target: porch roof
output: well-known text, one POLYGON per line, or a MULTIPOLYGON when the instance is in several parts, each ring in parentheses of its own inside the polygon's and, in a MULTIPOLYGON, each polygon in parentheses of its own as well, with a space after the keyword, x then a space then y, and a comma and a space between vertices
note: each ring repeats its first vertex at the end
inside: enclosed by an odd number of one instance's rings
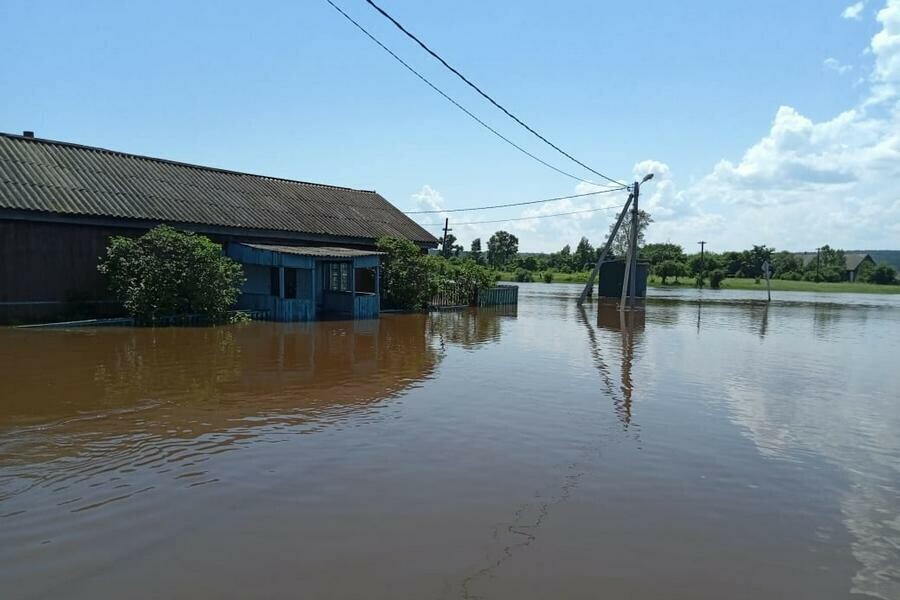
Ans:
POLYGON ((386 253, 369 250, 363 250, 338 247, 304 247, 277 245, 242 243, 241 245, 251 248, 279 253, 318 258, 326 258, 349 259, 360 257, 379 256, 386 253))

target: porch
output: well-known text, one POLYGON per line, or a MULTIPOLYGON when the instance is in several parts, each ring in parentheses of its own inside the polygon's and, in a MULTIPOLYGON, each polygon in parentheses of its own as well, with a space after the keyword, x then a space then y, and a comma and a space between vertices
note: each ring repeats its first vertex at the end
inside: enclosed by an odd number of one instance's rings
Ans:
POLYGON ((247 278, 238 301, 238 309, 267 311, 272 321, 305 321, 326 318, 351 318, 356 319, 377 318, 380 311, 380 252, 333 247, 299 247, 231 242, 226 246, 226 255, 242 264, 247 278))

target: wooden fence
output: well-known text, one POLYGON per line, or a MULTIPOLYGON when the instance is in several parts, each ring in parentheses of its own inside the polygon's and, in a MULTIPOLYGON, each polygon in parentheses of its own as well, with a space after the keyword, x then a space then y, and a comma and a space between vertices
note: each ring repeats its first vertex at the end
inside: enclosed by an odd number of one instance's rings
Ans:
POLYGON ((497 285, 497 286, 480 290, 477 295, 477 306, 517 305, 518 295, 518 286, 512 285, 497 285))
POLYGON ((473 306, 485 307, 483 306, 516 305, 518 296, 518 286, 510 285, 498 285, 494 287, 478 290, 473 297, 469 292, 460 286, 450 288, 434 296, 429 302, 429 308, 435 310, 458 308, 473 306))

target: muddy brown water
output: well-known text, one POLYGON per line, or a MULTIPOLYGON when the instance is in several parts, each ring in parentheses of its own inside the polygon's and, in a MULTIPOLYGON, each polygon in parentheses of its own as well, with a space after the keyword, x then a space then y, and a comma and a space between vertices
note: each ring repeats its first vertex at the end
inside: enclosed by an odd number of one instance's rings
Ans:
POLYGON ((717 599, 728 598, 900 598, 900 297, 782 294, 767 308, 756 293, 656 292, 642 315, 575 307, 576 285, 523 285, 518 309, 385 316, 376 321, 281 324, 261 323, 215 328, 22 330, 0 328, 0 598, 517 598, 717 599))

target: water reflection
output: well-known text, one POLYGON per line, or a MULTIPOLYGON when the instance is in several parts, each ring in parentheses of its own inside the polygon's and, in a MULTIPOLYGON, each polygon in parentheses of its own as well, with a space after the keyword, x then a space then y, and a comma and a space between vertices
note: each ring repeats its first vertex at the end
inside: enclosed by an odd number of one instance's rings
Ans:
MULTIPOLYGON (((619 311, 615 305, 600 303, 596 305, 597 316, 596 320, 598 329, 616 333, 613 340, 602 340, 590 322, 585 307, 579 307, 577 318, 586 328, 591 353, 608 395, 613 399, 614 411, 624 430, 635 428, 632 412, 634 384, 632 376, 632 367, 636 345, 640 345, 645 325, 645 310, 619 311), (617 387, 614 383, 610 368, 605 359, 602 350, 605 342, 615 341, 618 337, 619 378, 620 382, 617 387)), ((613 351, 610 356, 616 356, 613 351)))
POLYGON ((195 465, 199 458, 223 452, 258 435, 291 425, 298 434, 338 421, 350 413, 363 416, 374 411, 382 400, 391 398, 431 376, 439 356, 427 335, 425 315, 412 315, 401 318, 288 325, 263 322, 222 328, 114 329, 58 331, 6 331, 0 359, 0 467, 10 467, 0 481, 0 501, 38 485, 58 487, 74 478, 83 480, 125 468, 170 468, 174 464, 195 465))
POLYGON ((428 331, 430 335, 438 340, 442 347, 448 343, 460 346, 468 350, 472 350, 486 343, 499 341, 501 333, 501 325, 504 319, 517 317, 517 306, 508 306, 486 307, 436 312, 430 316, 428 324, 428 331))

